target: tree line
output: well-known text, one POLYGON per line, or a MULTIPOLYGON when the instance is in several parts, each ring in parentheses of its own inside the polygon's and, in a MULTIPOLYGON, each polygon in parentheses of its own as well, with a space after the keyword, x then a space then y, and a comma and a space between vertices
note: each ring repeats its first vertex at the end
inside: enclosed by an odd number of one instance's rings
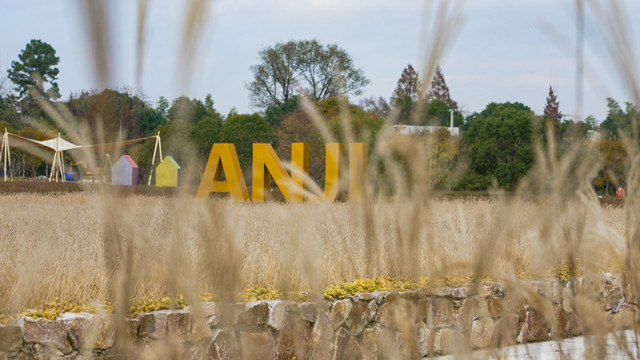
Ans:
MULTIPOLYGON (((442 70, 438 65, 427 87, 411 64, 404 68, 389 100, 382 97, 362 99, 359 104, 350 103, 350 96, 359 95, 369 82, 362 70, 357 68, 346 51, 335 44, 323 45, 316 41, 290 41, 263 48, 258 55, 259 63, 250 68, 254 79, 246 85, 252 105, 261 110, 250 114, 241 114, 234 110, 225 115, 216 110, 213 97, 208 93, 203 99, 182 96, 172 100, 160 97, 154 106, 144 95, 125 89, 83 90, 61 100, 57 83, 59 59, 50 45, 40 40, 31 40, 18 56, 0 82, 0 126, 19 135, 39 140, 55 137, 60 130, 49 113, 42 110, 43 101, 65 109, 67 119, 73 127, 88 129, 91 136, 83 141, 96 143, 145 137, 161 133, 164 154, 172 155, 184 168, 187 183, 198 183, 212 145, 216 142, 234 143, 243 169, 250 172, 252 142, 271 143, 282 159, 290 159, 291 142, 307 142, 311 146, 310 175, 320 183, 324 180, 324 145, 328 136, 336 141, 345 141, 348 135, 341 123, 343 116, 349 120, 353 139, 374 144, 385 123, 442 126, 424 145, 435 147, 434 177, 427 182, 436 188, 463 190, 484 190, 495 184, 511 191, 534 164, 534 142, 549 140, 545 129, 550 127, 559 145, 573 141, 587 141, 597 133, 601 136, 598 149, 603 166, 593 182, 597 190, 605 192, 625 178, 626 153, 624 142, 632 133, 636 110, 634 105, 627 103, 623 108, 613 99, 608 99, 608 116, 599 126, 592 116, 580 121, 567 120, 561 112, 556 94, 550 86, 543 114, 537 115, 526 105, 515 102, 489 104, 479 113, 466 113, 451 96, 442 70), (461 136, 453 136, 446 130, 453 116, 453 125, 461 129, 461 136), (311 103, 315 110, 310 112, 304 101, 311 103), (325 131, 318 129, 318 118, 325 131)), ((30 177, 46 173, 48 165, 43 160, 17 150, 12 153, 16 175, 30 177)), ((153 142, 128 146, 126 152, 138 160, 141 175, 147 176, 153 153, 153 142)), ((412 159, 396 159, 407 162, 412 159)))

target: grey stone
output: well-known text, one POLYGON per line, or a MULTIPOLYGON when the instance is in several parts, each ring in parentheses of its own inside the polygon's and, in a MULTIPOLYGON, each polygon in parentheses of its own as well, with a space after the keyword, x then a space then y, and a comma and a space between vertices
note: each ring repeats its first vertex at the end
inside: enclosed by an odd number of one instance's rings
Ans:
POLYGON ((468 297, 470 292, 470 288, 466 287, 459 287, 452 289, 451 296, 454 298, 459 299, 463 299, 468 297))
POLYGON ((441 288, 435 288, 430 290, 430 293, 434 296, 439 296, 444 297, 452 295, 452 289, 448 287, 445 287, 441 288))
MULTIPOLYGON (((211 329, 219 326, 221 319, 221 313, 220 309, 216 303, 210 302, 204 302, 200 304, 201 308, 202 316, 206 319, 205 322, 211 329)), ((189 311, 190 307, 184 309, 189 311)))
POLYGON ((430 350, 433 348, 434 336, 433 338, 434 333, 427 326, 424 322, 419 322, 416 326, 415 332, 416 336, 416 344, 418 355, 424 357, 432 355, 430 350))
POLYGON ((264 325, 268 323, 269 319, 269 315, 270 311, 268 303, 264 301, 246 302, 239 312, 237 324, 244 325, 264 325))
POLYGON ((350 331, 352 335, 357 336, 363 331, 365 327, 369 322, 375 318, 376 311, 378 306, 374 301, 367 302, 363 301, 359 301, 354 303, 348 317, 347 318, 344 323, 350 331))
POLYGON ((578 317, 578 315, 574 313, 565 313, 564 316, 566 316, 565 333, 567 337, 572 337, 581 335, 583 331, 583 327, 582 323, 578 317))
POLYGON ((296 313, 286 313, 285 318, 277 339, 276 350, 276 359, 307 359, 311 353, 312 345, 312 339, 311 324, 303 320, 296 313))
POLYGON ((473 321, 471 326, 470 339, 469 338, 470 343, 473 348, 485 348, 491 345, 493 337, 494 331, 494 325, 493 320, 489 317, 483 317, 473 321))
POLYGON ((251 360, 274 359, 276 355, 276 342, 271 332, 250 332, 242 331, 240 334, 240 340, 242 356, 242 359, 247 360, 251 360))
POLYGON ((235 360, 240 358, 236 339, 233 331, 227 330, 217 329, 214 330, 211 342, 208 348, 208 355, 211 360, 235 360))
POLYGON ((384 303, 379 307, 373 322, 380 324, 383 327, 389 329, 396 329, 396 310, 397 304, 388 303, 384 303))
POLYGON ((553 302, 558 304, 562 304, 563 300, 563 296, 564 288, 562 284, 562 283, 555 281, 552 284, 552 300, 553 302))
POLYGON ((167 313, 166 324, 166 336, 171 339, 178 342, 182 343, 191 341, 191 331, 192 319, 191 314, 183 310, 175 310, 167 313))
POLYGON ((426 323, 428 318, 431 311, 431 298, 426 296, 419 299, 416 301, 417 313, 417 319, 415 319, 419 322, 424 322, 426 323))
POLYGON ((138 333, 139 337, 145 340, 158 339, 166 337, 167 323, 168 311, 164 310, 162 311, 157 311, 149 313, 141 313, 136 316, 139 322, 138 333))
POLYGON ((199 320, 201 321, 196 321, 192 318, 191 338, 191 342, 196 343, 200 342, 207 339, 211 339, 214 333, 215 328, 211 328, 205 321, 199 320))
MULTIPOLYGON (((221 314, 220 310, 217 304, 212 302, 202 302, 200 305, 201 311, 203 316, 206 317, 217 316, 218 318, 221 314)), ((188 310, 188 307, 187 309, 184 310, 188 310)))
POLYGON ((269 314, 267 324, 270 327, 276 330, 281 330, 283 326, 286 313, 297 306, 295 303, 291 301, 275 300, 277 301, 268 301, 269 314))
POLYGON ((373 300, 377 297, 375 296, 379 296, 379 293, 374 293, 371 292, 367 293, 360 293, 355 295, 356 298, 361 301, 368 301, 373 300))
POLYGON ((311 323, 315 323, 318 316, 318 311, 321 311, 317 308, 316 304, 307 302, 308 303, 304 303, 298 304, 298 306, 302 319, 311 323))
POLYGON ((503 306, 505 299, 504 297, 491 296, 487 298, 487 305, 488 313, 493 317, 501 317, 503 314, 504 310, 504 306, 503 306))
POLYGON ((605 297, 605 310, 611 310, 615 313, 619 311, 620 308, 625 301, 625 297, 624 297, 620 288, 612 285, 607 285, 605 289, 606 290, 605 297))
POLYGON ((603 273, 602 275, 604 282, 608 285, 619 285, 618 278, 616 275, 609 273, 603 273))
POLYGON ((23 337, 24 342, 31 343, 38 343, 59 351, 64 354, 69 354, 73 350, 67 338, 67 328, 62 320, 53 320, 40 319, 34 320, 28 317, 23 317, 21 320, 22 323, 23 337))
POLYGON ((68 338, 73 348, 78 349, 109 349, 114 345, 116 336, 115 329, 115 325, 113 322, 113 315, 103 314, 105 315, 98 315, 86 313, 72 314, 62 314, 61 318, 68 330, 69 334, 68 338))
POLYGON ((22 329, 20 326, 13 324, 0 324, 0 351, 5 351, 10 352, 17 351, 22 345, 22 338, 23 336, 22 329))
POLYGON ((460 309, 455 321, 455 329, 464 334, 469 332, 473 321, 481 317, 486 317, 489 313, 487 305, 487 300, 477 295, 475 295, 465 300, 460 309))
POLYGON ((334 336, 334 331, 331 325, 331 321, 328 315, 323 311, 319 311, 317 314, 317 319, 313 327, 311 335, 312 337, 312 348, 311 359, 317 360, 324 359, 328 359, 332 353, 333 349, 333 344, 332 340, 334 336))
POLYGON ((553 284, 552 279, 548 279, 544 281, 540 281, 538 289, 539 294, 548 299, 551 299, 553 294, 553 284))
POLYGON ((554 316, 554 320, 551 327, 551 335, 553 339, 561 339, 567 337, 566 332, 568 317, 569 314, 564 312, 562 305, 558 304, 553 305, 554 316))
POLYGON ((378 305, 380 305, 385 302, 388 301, 387 296, 388 295, 392 293, 392 291, 376 291, 371 294, 374 294, 374 297, 378 305))
POLYGON ((404 359, 415 358, 416 356, 412 355, 409 348, 407 345, 400 332, 395 331, 378 327, 374 327, 365 329, 362 338, 362 344, 361 348, 363 359, 404 359))
POLYGON ((563 303, 562 301, 564 311, 569 313, 574 312, 574 290, 573 283, 569 281, 565 285, 563 292, 563 303))
POLYGON ((549 340, 549 332, 550 326, 546 320, 532 309, 527 306, 525 318, 517 338, 518 343, 527 343, 531 342, 549 340))
POLYGON ((500 282, 496 282, 490 285, 491 292, 493 296, 502 297, 504 297, 506 292, 505 293, 504 284, 500 282))
POLYGON ((492 290, 490 286, 486 285, 482 285, 478 287, 478 295, 482 297, 486 297, 491 295, 492 294, 492 290))
POLYGON ((493 343, 497 346, 506 346, 515 344, 516 342, 519 331, 518 324, 519 326, 519 319, 518 315, 514 314, 504 314, 495 324, 493 338, 493 343))
POLYGON ((453 345, 455 344, 454 339, 454 330, 447 328, 443 328, 435 330, 434 341, 434 345, 433 349, 435 354, 441 355, 450 353, 453 345))
POLYGON ((353 305, 350 299, 345 299, 343 300, 339 300, 334 303, 329 316, 331 320, 331 324, 333 329, 335 330, 343 324, 351 312, 353 305))
POLYGON ((454 324, 454 315, 453 304, 451 300, 447 298, 436 298, 431 301, 430 311, 429 315, 427 319, 427 323, 430 327, 439 328, 444 327, 448 327, 454 324))
POLYGON ((332 359, 335 360, 348 360, 357 359, 362 357, 362 351, 358 343, 354 337, 344 328, 339 328, 335 334, 334 339, 334 353, 332 359))
POLYGON ((633 328, 637 323, 637 315, 638 317, 637 307, 625 304, 620 306, 619 310, 612 313, 613 328, 617 330, 628 329, 633 328))
POLYGON ((139 325, 139 321, 136 317, 132 319, 126 319, 126 338, 132 343, 133 343, 139 340, 138 335, 139 325))

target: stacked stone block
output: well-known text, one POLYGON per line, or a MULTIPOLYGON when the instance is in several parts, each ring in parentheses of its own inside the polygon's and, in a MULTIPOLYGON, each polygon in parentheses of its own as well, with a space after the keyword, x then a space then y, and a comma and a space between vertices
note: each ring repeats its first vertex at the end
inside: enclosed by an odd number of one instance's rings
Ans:
POLYGON ((113 314, 65 314, 56 320, 22 318, 8 324, 0 325, 0 359, 44 359, 57 358, 74 359, 95 358, 108 359, 130 354, 144 358, 235 359, 373 359, 418 358, 435 355, 466 352, 471 350, 547 340, 633 327, 637 322, 637 299, 618 278, 607 275, 593 278, 578 278, 566 281, 551 280, 506 285, 499 283, 403 292, 387 291, 359 294, 340 300, 317 303, 297 303, 289 301, 259 301, 235 304, 223 303, 202 303, 197 311, 187 308, 183 310, 166 310, 140 314, 117 324, 113 314))

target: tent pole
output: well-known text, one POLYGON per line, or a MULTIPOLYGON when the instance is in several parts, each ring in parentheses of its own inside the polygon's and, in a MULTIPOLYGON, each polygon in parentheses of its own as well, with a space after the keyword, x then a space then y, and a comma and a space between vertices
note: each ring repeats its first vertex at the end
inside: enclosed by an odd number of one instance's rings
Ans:
MULTIPOLYGON (((148 186, 152 185, 151 184, 151 181, 154 168, 153 167, 155 163, 156 153, 158 149, 160 142, 160 135, 159 137, 160 131, 156 136, 156 140, 154 145, 154 149, 151 166, 148 182, 148 186)), ((160 160, 162 160, 162 156, 161 147, 160 148, 160 160)))
POLYGON ((3 136, 2 147, 0 150, 0 156, 2 159, 4 165, 3 166, 4 173, 3 174, 3 180, 7 182, 7 166, 6 155, 7 155, 5 150, 6 148, 6 143, 8 138, 7 134, 7 130, 5 127, 5 132, 3 136))
POLYGON ((61 150, 60 152, 59 159, 60 163, 61 173, 62 182, 66 182, 65 173, 64 163, 63 158, 63 154, 61 150))
MULTIPOLYGON (((3 164, 4 175, 3 173, 3 180, 6 181, 8 180, 8 176, 7 174, 10 170, 12 168, 11 163, 11 159, 9 142, 8 137, 9 133, 5 127, 5 131, 3 135, 2 146, 0 150, 0 160, 3 164)), ((9 179, 12 180, 12 175, 9 179)))
POLYGON ((107 162, 108 164, 109 174, 110 174, 109 178, 109 182, 111 182, 111 174, 112 164, 110 156, 108 153, 105 153, 105 163, 103 172, 103 176, 104 176, 106 180, 106 176, 107 162))
POLYGON ((56 153, 55 151, 54 156, 52 163, 51 171, 49 175, 49 182, 51 182, 54 176, 54 174, 56 170, 56 165, 57 155, 57 151, 56 153))

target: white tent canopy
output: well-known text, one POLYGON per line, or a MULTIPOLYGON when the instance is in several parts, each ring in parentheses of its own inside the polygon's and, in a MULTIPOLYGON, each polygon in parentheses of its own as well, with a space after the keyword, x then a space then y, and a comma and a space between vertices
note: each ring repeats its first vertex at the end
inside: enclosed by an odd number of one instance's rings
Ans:
POLYGON ((105 153, 115 151, 132 144, 155 138, 156 142, 154 149, 154 154, 152 160, 152 166, 155 162, 156 152, 159 149, 160 160, 162 160, 162 152, 161 147, 160 134, 148 137, 93 145, 78 145, 61 138, 60 134, 55 138, 47 140, 34 140, 10 133, 5 128, 0 149, 0 165, 4 171, 4 179, 6 182, 8 170, 11 166, 9 140, 11 140, 11 146, 20 148, 38 157, 45 159, 49 158, 51 149, 54 153, 49 181, 53 180, 58 181, 58 177, 64 182, 64 163, 62 160, 62 152, 70 150, 77 150, 81 149, 105 153))

